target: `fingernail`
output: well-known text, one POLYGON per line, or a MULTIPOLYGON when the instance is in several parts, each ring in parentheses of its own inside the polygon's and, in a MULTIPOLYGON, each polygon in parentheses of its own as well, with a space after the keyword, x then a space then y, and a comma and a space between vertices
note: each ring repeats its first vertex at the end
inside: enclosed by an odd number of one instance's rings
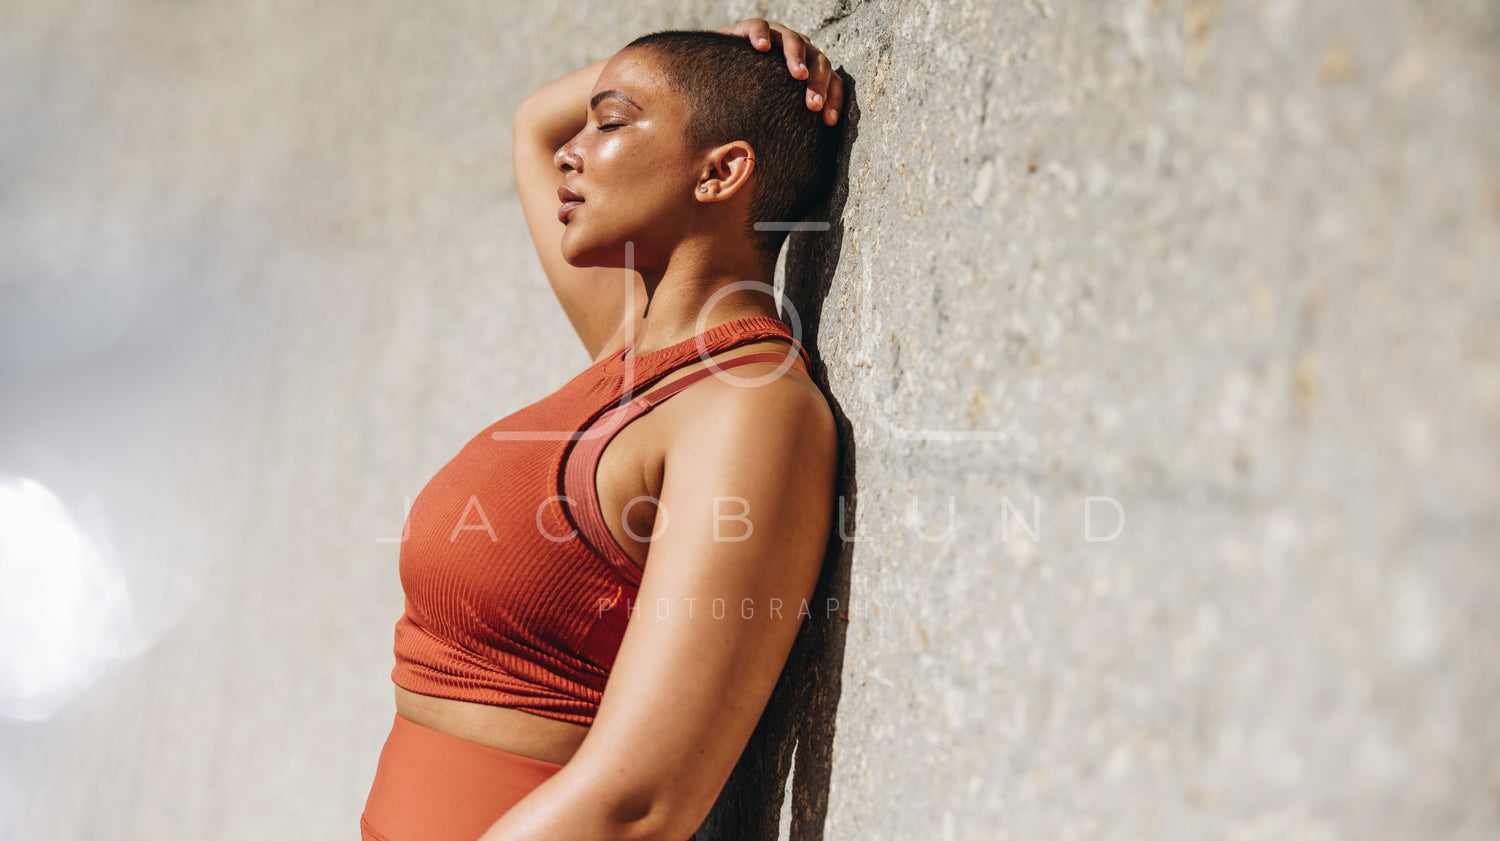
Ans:
POLYGON ((821 95, 814 94, 813 99, 813 103, 814 107, 821 105, 822 101, 821 95))
POLYGON ((836 109, 831 109, 827 112, 831 123, 837 121, 838 113, 836 109))

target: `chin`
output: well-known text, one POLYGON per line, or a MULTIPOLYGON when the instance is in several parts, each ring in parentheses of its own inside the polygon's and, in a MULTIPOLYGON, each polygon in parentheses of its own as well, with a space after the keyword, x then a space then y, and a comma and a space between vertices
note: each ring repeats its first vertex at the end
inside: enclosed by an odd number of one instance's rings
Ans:
POLYGON ((571 249, 565 246, 561 250, 564 261, 575 268, 593 268, 608 265, 601 260, 601 255, 593 251, 587 250, 571 249))
POLYGON ((597 243, 583 244, 570 242, 566 231, 561 242, 561 253, 565 262, 576 268, 624 268, 624 243, 610 243, 601 245, 597 243))
POLYGON ((591 261, 595 256, 585 248, 581 248, 575 243, 571 242, 566 228, 560 240, 560 252, 565 262, 576 268, 587 268, 594 265, 591 261))

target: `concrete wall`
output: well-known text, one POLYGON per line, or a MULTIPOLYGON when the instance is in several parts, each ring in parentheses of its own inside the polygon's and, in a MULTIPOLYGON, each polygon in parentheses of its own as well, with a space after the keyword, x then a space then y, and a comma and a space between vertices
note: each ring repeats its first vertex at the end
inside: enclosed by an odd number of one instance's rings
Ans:
POLYGON ((703 833, 711 839, 1490 839, 1499 834, 1500 526, 1500 8, 1481 0, 962 2, 573 4, 555 12, 520 3, 6 3, 0 11, 0 500, 8 516, 0 603, 10 614, 0 659, 0 837, 20 839, 351 838, 390 716, 390 632, 401 606, 395 543, 406 501, 477 428, 546 394, 587 364, 532 255, 509 175, 509 113, 535 87, 654 28, 719 26, 755 13, 811 33, 853 79, 853 135, 835 229, 790 243, 785 281, 846 432, 845 528, 821 587, 837 609, 810 625, 756 741, 703 833), (64 507, 84 540, 38 567, 37 512, 64 507))

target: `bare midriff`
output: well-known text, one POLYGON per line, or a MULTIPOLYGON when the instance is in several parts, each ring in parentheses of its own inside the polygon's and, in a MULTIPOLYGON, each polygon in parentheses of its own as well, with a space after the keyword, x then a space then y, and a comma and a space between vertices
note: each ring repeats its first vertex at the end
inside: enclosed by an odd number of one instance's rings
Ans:
POLYGON ((565 722, 510 708, 423 695, 396 686, 395 692, 397 714, 414 723, 489 747, 561 765, 568 763, 590 729, 585 725, 565 722))

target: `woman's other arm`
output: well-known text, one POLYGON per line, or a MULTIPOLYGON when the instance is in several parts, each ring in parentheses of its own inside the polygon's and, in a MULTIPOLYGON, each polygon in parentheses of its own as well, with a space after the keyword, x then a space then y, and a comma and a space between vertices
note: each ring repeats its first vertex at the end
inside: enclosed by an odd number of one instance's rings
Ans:
POLYGON ((481 841, 674 841, 689 838, 709 812, 748 741, 783 668, 816 585, 831 529, 838 455, 836 427, 827 402, 811 383, 786 377, 753 389, 711 382, 696 386, 720 391, 703 397, 707 416, 691 426, 669 452, 652 543, 632 614, 593 725, 576 754, 563 768, 520 801, 483 836, 481 841))
POLYGON ((589 94, 608 59, 601 59, 544 85, 519 105, 512 120, 514 177, 523 215, 541 264, 558 299, 591 359, 596 360, 630 316, 638 317, 646 302, 645 287, 638 273, 620 268, 597 267, 579 268, 568 264, 561 255, 560 242, 565 225, 557 219, 558 191, 564 180, 554 161, 555 151, 585 127, 589 94), (633 300, 636 313, 626 312, 627 303, 633 300), (634 285, 634 298, 630 298, 630 284, 634 285))

